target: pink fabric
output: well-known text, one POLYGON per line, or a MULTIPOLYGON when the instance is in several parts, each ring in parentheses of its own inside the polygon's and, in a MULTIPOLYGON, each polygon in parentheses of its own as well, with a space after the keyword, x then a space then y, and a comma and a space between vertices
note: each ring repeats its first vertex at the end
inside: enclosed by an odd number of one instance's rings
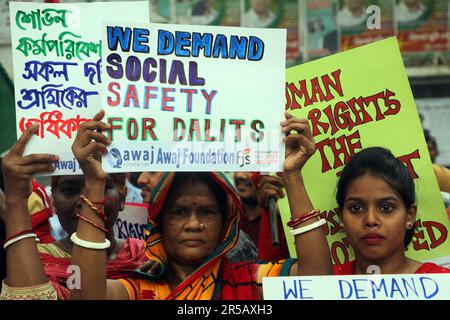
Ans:
MULTIPOLYGON (((107 279, 116 279, 130 277, 130 271, 135 269, 147 260, 144 251, 145 242, 139 239, 129 238, 125 242, 122 248, 114 260, 109 260, 107 264, 107 279)), ((70 293, 66 286, 66 282, 70 274, 66 271, 70 264, 70 258, 60 258, 45 254, 40 253, 40 257, 47 275, 53 286, 57 292, 59 299, 64 300, 68 299, 70 293)))
POLYGON ((50 199, 47 194, 44 187, 34 179, 32 179, 32 184, 33 192, 37 194, 41 199, 44 205, 41 211, 35 212, 31 217, 32 225, 33 229, 36 233, 41 243, 51 243, 56 240, 51 236, 49 219, 54 214, 50 199))

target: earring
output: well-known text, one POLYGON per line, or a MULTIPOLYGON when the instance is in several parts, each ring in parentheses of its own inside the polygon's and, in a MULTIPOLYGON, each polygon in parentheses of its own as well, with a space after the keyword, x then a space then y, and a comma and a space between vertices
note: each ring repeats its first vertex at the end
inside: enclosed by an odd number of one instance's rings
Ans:
POLYGON ((344 222, 340 222, 340 226, 341 230, 345 230, 345 227, 343 223, 344 222))
POLYGON ((406 224, 406 228, 409 230, 413 228, 413 224, 411 222, 407 222, 406 224))

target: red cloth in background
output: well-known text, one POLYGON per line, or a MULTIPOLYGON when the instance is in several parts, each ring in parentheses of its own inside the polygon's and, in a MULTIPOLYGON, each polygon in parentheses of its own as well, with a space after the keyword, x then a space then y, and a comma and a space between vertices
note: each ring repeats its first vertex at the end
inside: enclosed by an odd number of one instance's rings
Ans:
POLYGON ((257 245, 259 241, 259 237, 260 227, 261 218, 260 216, 250 222, 245 216, 245 210, 244 212, 244 217, 241 217, 240 222, 240 229, 244 231, 250 238, 256 246, 257 245))
POLYGON ((43 206, 41 209, 31 214, 31 220, 33 229, 36 233, 41 243, 51 243, 56 240, 51 236, 49 219, 53 214, 53 208, 49 197, 46 192, 44 187, 38 182, 34 179, 32 179, 32 188, 34 193, 42 200, 43 206))
MULTIPOLYGON (((131 277, 131 271, 135 269, 147 260, 144 250, 145 242, 142 240, 132 238, 128 238, 114 260, 107 260, 107 279, 116 279, 128 277, 131 277)), ((61 258, 52 256, 48 254, 39 253, 43 265, 48 278, 56 291, 60 300, 65 300, 69 298, 70 292, 66 285, 66 281, 70 275, 67 270, 71 262, 69 258, 61 258)))

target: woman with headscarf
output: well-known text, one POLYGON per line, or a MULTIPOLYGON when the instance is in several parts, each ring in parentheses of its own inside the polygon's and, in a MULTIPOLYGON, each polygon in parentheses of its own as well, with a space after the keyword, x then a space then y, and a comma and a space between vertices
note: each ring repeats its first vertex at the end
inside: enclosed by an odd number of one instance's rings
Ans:
MULTIPOLYGON (((71 255, 73 244, 70 240, 70 235, 76 231, 78 220, 77 216, 80 212, 82 205, 82 196, 85 188, 83 176, 74 175, 70 176, 52 176, 52 197, 58 219, 66 235, 60 239, 51 243, 38 245, 38 251, 46 274, 58 294, 58 298, 62 300, 68 299, 70 294, 67 284, 68 278, 72 275, 70 265, 71 255)), ((134 270, 146 260, 143 245, 143 240, 132 238, 120 239, 114 234, 112 229, 117 220, 119 213, 124 208, 127 191, 125 184, 125 174, 108 174, 106 179, 105 196, 105 215, 108 219, 106 224, 109 231, 106 235, 111 244, 107 251, 107 279, 114 279, 121 278, 127 275, 129 270, 134 270)))
MULTIPOLYGON (((318 220, 306 193, 300 173, 302 167, 316 149, 307 120, 298 119, 286 114, 286 120, 281 123, 284 133, 296 132, 285 137, 286 149, 283 177, 292 213, 292 226, 295 233, 297 256, 302 256, 301 260, 288 260, 271 263, 249 263, 231 264, 223 257, 237 242, 239 221, 242 208, 238 195, 223 175, 214 173, 191 174, 167 173, 161 178, 152 194, 147 231, 146 253, 149 260, 156 262, 151 274, 139 274, 132 278, 106 281, 104 270, 106 263, 105 249, 108 245, 103 231, 104 223, 96 212, 98 208, 84 205, 81 214, 87 218, 78 224, 77 232, 71 237, 75 244, 72 256, 72 263, 81 267, 81 290, 71 290, 73 298, 92 299, 262 299, 261 282, 263 276, 331 274, 331 261, 327 243, 322 227, 324 220, 318 220)), ((95 130, 107 130, 110 126, 100 121, 105 113, 100 111, 91 122, 86 123, 79 130, 72 149, 85 175, 87 189, 86 195, 92 203, 102 203, 105 174, 95 154, 106 153, 106 145, 110 143, 105 136, 98 134, 95 130)))
MULTIPOLYGON (((81 125, 72 149, 85 175, 85 199, 81 209, 77 231, 71 235, 73 246, 71 264, 80 267, 81 286, 70 291, 72 298, 81 299, 262 299, 262 277, 289 275, 319 275, 332 273, 331 259, 323 228, 324 220, 317 219, 320 212, 313 210, 302 180, 300 170, 316 149, 307 120, 298 119, 286 114, 286 119, 281 125, 285 136, 286 154, 282 176, 292 212, 291 226, 299 259, 267 263, 262 262, 232 264, 226 260, 225 255, 237 242, 239 231, 239 218, 242 208, 238 195, 223 175, 214 173, 189 174, 167 173, 161 178, 152 193, 147 231, 146 254, 151 263, 150 274, 136 271, 133 277, 117 280, 107 280, 106 275, 108 241, 105 237, 108 231, 103 210, 105 182, 107 175, 102 168, 99 155, 107 153, 106 146, 111 142, 99 131, 106 130, 111 126, 101 121, 104 115, 102 110, 90 121, 81 125)), ((8 233, 8 263, 7 290, 1 294, 5 298, 23 298, 54 299, 56 295, 52 292, 40 265, 33 236, 20 230, 27 227, 26 223, 19 223, 24 210, 16 204, 24 200, 11 198, 7 203, 10 210, 5 219, 8 233), (26 234, 24 238, 17 234, 26 234)), ((33 155, 25 164, 27 175, 19 174, 24 140, 29 139, 33 131, 29 129, 8 158, 6 170, 10 176, 20 177, 24 181, 35 172, 53 170, 48 165, 32 163, 55 161, 57 157, 50 155, 33 155)), ((12 194, 14 188, 10 186, 6 196, 12 194)))
MULTIPOLYGON (((26 162, 28 156, 22 157, 15 152, 26 144, 25 140, 31 137, 30 128, 19 140, 5 159, 5 190, 7 194, 5 200, 2 192, 0 192, 0 216, 7 224, 7 235, 3 245, 8 250, 8 276, 5 288, 2 292, 2 298, 15 299, 40 299, 44 298, 35 287, 29 290, 24 288, 28 281, 32 285, 31 279, 44 271, 51 285, 47 285, 48 292, 56 291, 58 299, 68 299, 70 292, 68 288, 71 284, 70 277, 75 269, 70 266, 71 253, 73 245, 69 238, 63 238, 56 241, 51 238, 47 220, 49 215, 53 213, 51 203, 43 187, 31 178, 33 167, 49 165, 42 162, 43 156, 32 155, 37 161, 26 162), (36 261, 36 248, 35 239, 39 239, 41 243, 36 246, 41 261, 36 261), (22 270, 23 283, 16 275, 15 270, 22 270), (15 287, 19 287, 19 295, 14 295, 15 287), (12 285, 18 281, 23 285, 12 285), (19 230, 14 234, 14 229, 19 230)), ((108 219, 107 226, 110 230, 106 236, 111 244, 107 251, 108 260, 106 271, 108 279, 124 278, 128 275, 130 270, 134 270, 146 260, 143 240, 129 238, 125 240, 115 239, 111 229, 117 219, 119 211, 123 209, 126 191, 124 174, 111 174, 106 178, 105 197, 105 215, 108 219)), ((84 176, 60 176, 52 178, 52 195, 58 218, 64 230, 70 235, 75 232, 82 203, 82 194, 84 190, 84 176)))

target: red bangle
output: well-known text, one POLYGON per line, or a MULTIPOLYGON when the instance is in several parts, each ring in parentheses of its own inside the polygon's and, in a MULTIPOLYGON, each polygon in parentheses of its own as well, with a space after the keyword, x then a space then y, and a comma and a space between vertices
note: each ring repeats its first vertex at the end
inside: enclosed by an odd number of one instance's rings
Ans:
POLYGON ((30 233, 34 233, 35 231, 32 229, 26 229, 28 230, 24 230, 13 235, 7 238, 3 241, 2 245, 3 247, 5 243, 6 243, 12 239, 13 239, 22 235, 30 233))
POLYGON ((292 228, 310 219, 320 215, 321 213, 319 210, 315 209, 306 214, 296 218, 290 220, 286 225, 292 228))
POLYGON ((103 205, 104 203, 104 201, 98 202, 91 202, 85 195, 81 194, 80 197, 85 204, 93 211, 106 223, 108 219, 102 210, 94 205, 94 203, 103 205))
POLYGON ((108 231, 110 230, 104 227, 100 225, 85 217, 79 214, 76 214, 77 217, 81 219, 95 227, 106 233, 110 232, 108 231))
POLYGON ((291 228, 293 228, 299 225, 308 220, 316 217, 320 215, 320 213, 316 213, 316 214, 305 216, 300 217, 293 220, 289 221, 287 225, 291 228))

